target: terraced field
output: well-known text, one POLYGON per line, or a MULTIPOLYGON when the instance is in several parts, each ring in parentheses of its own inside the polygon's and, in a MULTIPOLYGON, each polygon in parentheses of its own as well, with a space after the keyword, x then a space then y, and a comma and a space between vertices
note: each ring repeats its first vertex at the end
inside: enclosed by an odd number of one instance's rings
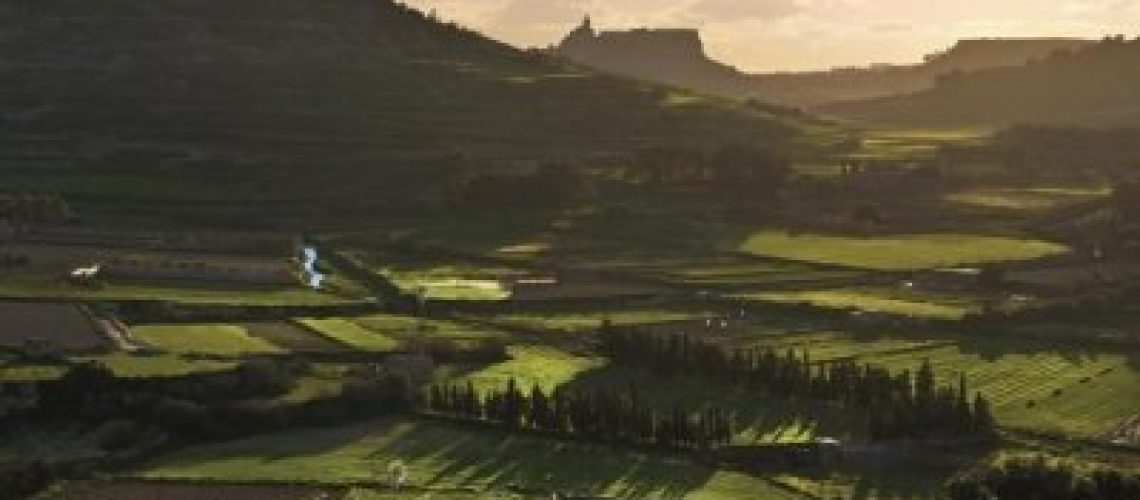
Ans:
POLYGON ((259 337, 250 335, 243 326, 220 324, 200 324, 196 325, 147 325, 132 327, 132 334, 136 339, 160 351, 176 354, 206 354, 220 356, 237 357, 254 354, 269 354, 285 352, 281 347, 259 337))
POLYGON ((1001 425, 1030 429, 1055 431, 1087 437, 1106 432, 1140 410, 1140 369, 1133 360, 1121 354, 1070 354, 1047 348, 1036 349, 1013 343, 1005 344, 998 340, 971 344, 939 346, 931 349, 904 353, 860 356, 860 360, 897 369, 914 368, 916 362, 929 358, 937 373, 953 378, 958 373, 965 373, 972 388, 981 391, 991 402, 1001 425))
POLYGON ((1063 253, 1069 250, 1064 245, 1044 241, 1006 237, 963 234, 922 234, 864 237, 812 234, 794 234, 784 231, 761 231, 750 236, 738 247, 741 251, 760 256, 886 271, 911 270, 1010 261, 1028 260, 1063 253))

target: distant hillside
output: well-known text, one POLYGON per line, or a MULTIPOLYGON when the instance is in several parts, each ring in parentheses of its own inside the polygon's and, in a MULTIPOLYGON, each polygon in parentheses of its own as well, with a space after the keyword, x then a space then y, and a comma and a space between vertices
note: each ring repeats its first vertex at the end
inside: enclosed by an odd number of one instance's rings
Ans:
POLYGON ((142 205, 195 216, 228 210, 244 214, 253 206, 271 206, 303 216, 334 208, 367 211, 428 197, 444 183, 438 171, 454 163, 454 156, 519 160, 566 159, 626 152, 645 145, 685 142, 746 141, 780 148, 799 133, 798 119, 773 116, 762 110, 686 97, 660 87, 591 73, 544 56, 522 52, 387 0, 35 0, 0 4, 0 191, 59 191, 79 202, 122 204, 122 211, 154 213, 142 205))
POLYGON ((927 56, 925 63, 914 65, 880 65, 864 68, 843 68, 825 71, 766 74, 748 74, 708 57, 697 31, 680 29, 615 31, 596 31, 588 19, 554 48, 554 53, 581 64, 613 73, 684 87, 715 95, 737 98, 751 98, 776 104, 810 106, 839 101, 865 99, 922 90, 933 86, 937 76, 944 73, 1022 64, 1031 59, 1044 57, 1055 51, 1077 48, 1089 42, 1069 39, 974 39, 961 41, 947 51, 927 56))
POLYGON ((1140 124, 1140 57, 1140 40, 1127 41, 1122 38, 1111 38, 1072 52, 1059 52, 1049 57, 1014 67, 995 68, 969 73, 955 73, 939 79, 935 88, 906 95, 851 103, 842 103, 822 108, 825 112, 854 120, 876 123, 921 126, 977 126, 1000 127, 1022 123, 1109 126, 1140 124))
POLYGON ((1091 43, 1085 40, 1044 38, 1040 39, 968 39, 960 41, 946 51, 926 56, 924 63, 912 65, 878 65, 862 68, 841 68, 828 71, 758 75, 748 78, 757 98, 766 96, 774 102, 786 102, 811 107, 834 102, 867 99, 919 91, 933 87, 940 75, 956 72, 966 72, 990 68, 1021 65, 1031 60, 1047 57, 1054 52, 1076 49, 1091 43))

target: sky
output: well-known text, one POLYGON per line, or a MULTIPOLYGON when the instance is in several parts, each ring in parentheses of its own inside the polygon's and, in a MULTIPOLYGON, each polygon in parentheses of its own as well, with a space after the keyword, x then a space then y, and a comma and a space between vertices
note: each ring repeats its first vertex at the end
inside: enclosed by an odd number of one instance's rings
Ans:
POLYGON ((640 27, 680 27, 699 28, 710 56, 741 69, 754 72, 821 69, 877 63, 907 63, 921 61, 923 55, 949 48, 957 39, 987 37, 1073 37, 1096 38, 1111 34, 1125 34, 1131 38, 1140 33, 1140 0, 663 0, 403 0, 406 4, 428 11, 435 10, 439 18, 475 29, 491 37, 519 47, 544 47, 558 41, 588 13, 598 29, 624 29, 640 27))

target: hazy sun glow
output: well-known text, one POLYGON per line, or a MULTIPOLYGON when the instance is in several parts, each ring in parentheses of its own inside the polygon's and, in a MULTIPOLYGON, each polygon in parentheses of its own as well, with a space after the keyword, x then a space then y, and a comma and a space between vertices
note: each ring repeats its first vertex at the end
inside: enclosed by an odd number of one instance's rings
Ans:
POLYGON ((545 46, 558 40, 588 12, 602 30, 641 27, 699 27, 712 56, 745 70, 760 71, 820 69, 838 66, 864 65, 875 62, 901 63, 921 61, 921 56, 950 46, 956 39, 983 37, 1077 37, 1096 38, 1117 33, 1135 36, 1136 21, 1140 20, 1140 0, 957 0, 935 4, 919 0, 405 0, 410 5, 437 12, 438 16, 479 30, 495 38, 520 46, 545 46))

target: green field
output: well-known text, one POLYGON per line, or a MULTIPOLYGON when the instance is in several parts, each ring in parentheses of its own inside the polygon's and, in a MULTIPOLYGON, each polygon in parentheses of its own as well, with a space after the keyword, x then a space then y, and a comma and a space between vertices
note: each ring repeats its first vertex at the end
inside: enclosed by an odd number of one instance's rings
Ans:
POLYGON ((222 356, 240 356, 254 354, 268 354, 284 352, 281 348, 263 339, 249 335, 243 327, 233 325, 208 324, 204 325, 144 325, 131 328, 132 335, 138 340, 160 351, 178 354, 206 354, 222 356))
POLYGON ((1067 252, 1066 246, 1044 241, 1003 237, 960 234, 923 234, 865 237, 811 234, 793 234, 786 231, 762 231, 749 236, 739 249, 744 252, 760 256, 886 271, 909 270, 1035 259, 1067 252))
POLYGON ((743 498, 739 495, 777 499, 799 497, 760 477, 713 469, 684 460, 659 457, 605 447, 585 446, 487 431, 475 432, 446 424, 391 419, 341 427, 258 436, 232 442, 201 446, 168 455, 140 468, 137 475, 148 478, 237 481, 304 482, 331 484, 354 482, 384 482, 389 465, 397 461, 409 467, 411 485, 421 488, 472 488, 478 491, 502 489, 508 485, 630 498, 678 497, 720 499, 743 498))
POLYGON ((509 336, 504 332, 491 327, 471 325, 454 321, 411 317, 389 314, 377 314, 346 319, 369 331, 400 340, 410 340, 428 338, 438 338, 465 341, 491 339, 505 339, 509 336))
POLYGON ((47 365, 25 364, 5 363, 0 365, 0 381, 22 382, 29 381, 50 380, 59 378, 66 374, 68 367, 61 365, 47 365))
POLYGON ((368 329, 349 319, 339 318, 327 318, 325 319, 301 319, 296 321, 301 325, 327 338, 355 349, 366 351, 381 352, 396 350, 401 345, 399 341, 376 331, 368 329))
POLYGON ((980 300, 969 297, 940 294, 923 294, 892 288, 846 288, 836 289, 792 291, 777 291, 740 294, 735 296, 750 301, 809 304, 824 308, 857 310, 907 316, 918 318, 947 319, 960 319, 970 313, 980 310, 980 300))
POLYGON ((434 265, 392 265, 382 268, 379 272, 406 293, 423 294, 426 298, 441 300, 504 300, 510 296, 510 290, 506 282, 513 277, 520 276, 524 273, 520 270, 496 266, 480 266, 468 264, 447 263, 434 265))
POLYGON ((514 378, 520 387, 527 389, 536 384, 548 390, 558 385, 569 381, 581 374, 604 364, 603 359, 572 354, 554 348, 533 346, 511 346, 508 351, 510 360, 476 369, 465 374, 456 381, 471 380, 479 389, 502 389, 509 379, 514 378))
POLYGON ((964 128, 959 129, 905 130, 881 130, 868 132, 862 141, 860 149, 852 156, 861 159, 888 160, 912 160, 929 158, 935 154, 939 146, 947 144, 959 144, 975 142, 985 137, 985 130, 964 128))

